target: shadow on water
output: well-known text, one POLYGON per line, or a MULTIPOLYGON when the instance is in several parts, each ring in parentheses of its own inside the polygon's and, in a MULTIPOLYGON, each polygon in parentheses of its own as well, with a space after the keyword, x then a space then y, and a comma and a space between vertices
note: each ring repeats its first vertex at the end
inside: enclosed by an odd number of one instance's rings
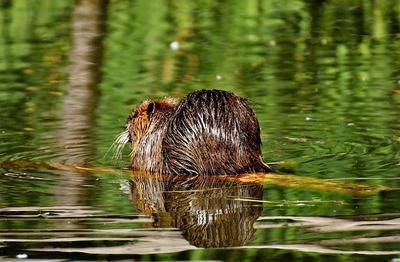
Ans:
MULTIPOLYGON (((105 34, 105 29, 107 5, 108 1, 96 0, 81 0, 76 2, 72 16, 72 49, 70 53, 69 79, 67 88, 60 114, 60 127, 56 135, 57 139, 56 143, 60 149, 58 157, 53 160, 57 162, 69 164, 82 164, 87 162, 95 153, 95 148, 93 145, 94 129, 96 125, 95 118, 95 114, 98 102, 99 92, 98 84, 102 81, 100 71, 102 63, 102 58, 103 46, 102 41, 105 34)), ((58 175, 59 184, 55 186, 55 197, 57 205, 61 206, 66 205, 87 205, 89 201, 91 191, 81 186, 84 184, 93 184, 93 177, 74 172, 60 171, 58 175)), ((75 223, 62 223, 63 228, 77 228, 82 227, 75 223)))
POLYGON ((240 201, 236 199, 261 200, 263 195, 262 184, 245 184, 230 182, 225 182, 215 179, 206 179, 199 177, 188 179, 177 178, 170 180, 141 176, 133 176, 132 198, 133 202, 141 212, 154 217, 153 227, 164 228, 173 227, 182 230, 183 237, 192 245, 199 247, 228 247, 245 245, 250 241, 255 231, 253 225, 262 212, 262 204, 248 201, 240 201))
MULTIPOLYGON (((0 251, 5 255, 26 254, 31 258, 67 258, 73 255, 77 259, 95 259, 105 258, 112 259, 182 252, 194 252, 202 248, 210 248, 221 255, 237 249, 258 250, 266 254, 280 250, 289 254, 296 251, 306 254, 339 255, 369 255, 382 257, 400 254, 397 244, 399 240, 400 220, 400 213, 335 217, 286 215, 286 216, 267 215, 261 211, 271 203, 267 201, 261 184, 229 181, 211 178, 173 177, 134 172, 130 180, 127 198, 143 214, 113 214, 87 206, 69 205, 61 206, 0 208, 0 221, 7 221, 11 223, 23 223, 27 226, 23 229, 0 229, 0 251), (257 238, 257 232, 272 236, 277 229, 281 232, 294 231, 294 239, 265 240, 257 238), (32 225, 42 223, 48 224, 43 228, 35 229, 32 225), (69 228, 67 224, 81 225, 69 228)), ((288 202, 273 203, 277 206, 288 205, 288 202)))

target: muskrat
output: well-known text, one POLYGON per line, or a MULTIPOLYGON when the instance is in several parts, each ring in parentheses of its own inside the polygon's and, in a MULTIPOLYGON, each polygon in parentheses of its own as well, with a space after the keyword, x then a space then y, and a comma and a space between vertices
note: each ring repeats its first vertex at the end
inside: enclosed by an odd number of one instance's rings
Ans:
POLYGON ((260 131, 258 120, 246 100, 230 92, 219 90, 200 90, 191 93, 179 100, 169 98, 153 101, 148 100, 139 105, 128 118, 125 129, 126 138, 132 145, 131 164, 133 170, 137 170, 175 175, 229 175, 253 172, 269 172, 269 167, 262 162, 260 131))

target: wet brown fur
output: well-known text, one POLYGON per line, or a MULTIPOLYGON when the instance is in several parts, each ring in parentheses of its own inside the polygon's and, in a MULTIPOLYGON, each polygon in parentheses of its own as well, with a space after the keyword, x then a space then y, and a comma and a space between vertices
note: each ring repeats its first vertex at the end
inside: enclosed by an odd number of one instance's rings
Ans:
POLYGON ((179 101, 173 99, 165 99, 154 101, 146 101, 139 105, 128 119, 127 126, 132 142, 132 168, 138 170, 179 175, 226 175, 250 172, 263 172, 268 171, 267 166, 262 162, 261 149, 260 128, 255 115, 245 99, 239 97, 230 92, 218 90, 202 90, 191 93, 179 101))

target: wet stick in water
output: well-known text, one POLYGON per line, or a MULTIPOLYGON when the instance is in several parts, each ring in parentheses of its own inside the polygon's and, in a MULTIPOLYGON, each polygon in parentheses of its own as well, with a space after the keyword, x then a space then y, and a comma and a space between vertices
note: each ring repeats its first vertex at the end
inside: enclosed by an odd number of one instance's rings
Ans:
MULTIPOLYGON (((366 196, 383 191, 390 191, 395 189, 380 185, 370 185, 340 181, 335 181, 311 177, 282 174, 268 173, 247 173, 241 175, 229 176, 225 175, 209 177, 204 177, 204 179, 208 179, 234 182, 249 183, 267 185, 272 185, 282 187, 310 190, 334 192, 347 195, 358 196, 366 196)), ((147 177, 149 179, 161 179, 166 180, 175 179, 189 179, 185 176, 179 177, 171 175, 156 175, 151 173, 121 169, 111 167, 84 165, 69 165, 53 162, 26 161, 22 160, 10 161, 12 160, 2 160, 0 163, 0 168, 7 169, 20 169, 55 170, 59 170, 87 174, 91 174, 128 175, 147 177)))

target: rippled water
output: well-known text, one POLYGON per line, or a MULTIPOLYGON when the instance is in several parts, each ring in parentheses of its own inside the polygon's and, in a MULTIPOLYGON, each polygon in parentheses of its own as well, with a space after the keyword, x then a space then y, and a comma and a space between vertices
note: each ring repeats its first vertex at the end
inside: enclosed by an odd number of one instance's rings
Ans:
POLYGON ((229 1, 90 1, 10 0, 0 2, 0 260, 24 258, 90 260, 100 259, 187 260, 339 260, 396 261, 400 258, 400 190, 400 5, 395 1, 229 1), (262 130, 264 160, 274 166, 278 174, 252 174, 233 180, 229 178, 208 178, 183 186, 179 180, 129 172, 129 148, 125 148, 122 158, 115 159, 110 148, 115 138, 120 133, 130 110, 144 99, 170 96, 179 97, 202 88, 216 88, 232 91, 249 100, 259 119, 262 130))

